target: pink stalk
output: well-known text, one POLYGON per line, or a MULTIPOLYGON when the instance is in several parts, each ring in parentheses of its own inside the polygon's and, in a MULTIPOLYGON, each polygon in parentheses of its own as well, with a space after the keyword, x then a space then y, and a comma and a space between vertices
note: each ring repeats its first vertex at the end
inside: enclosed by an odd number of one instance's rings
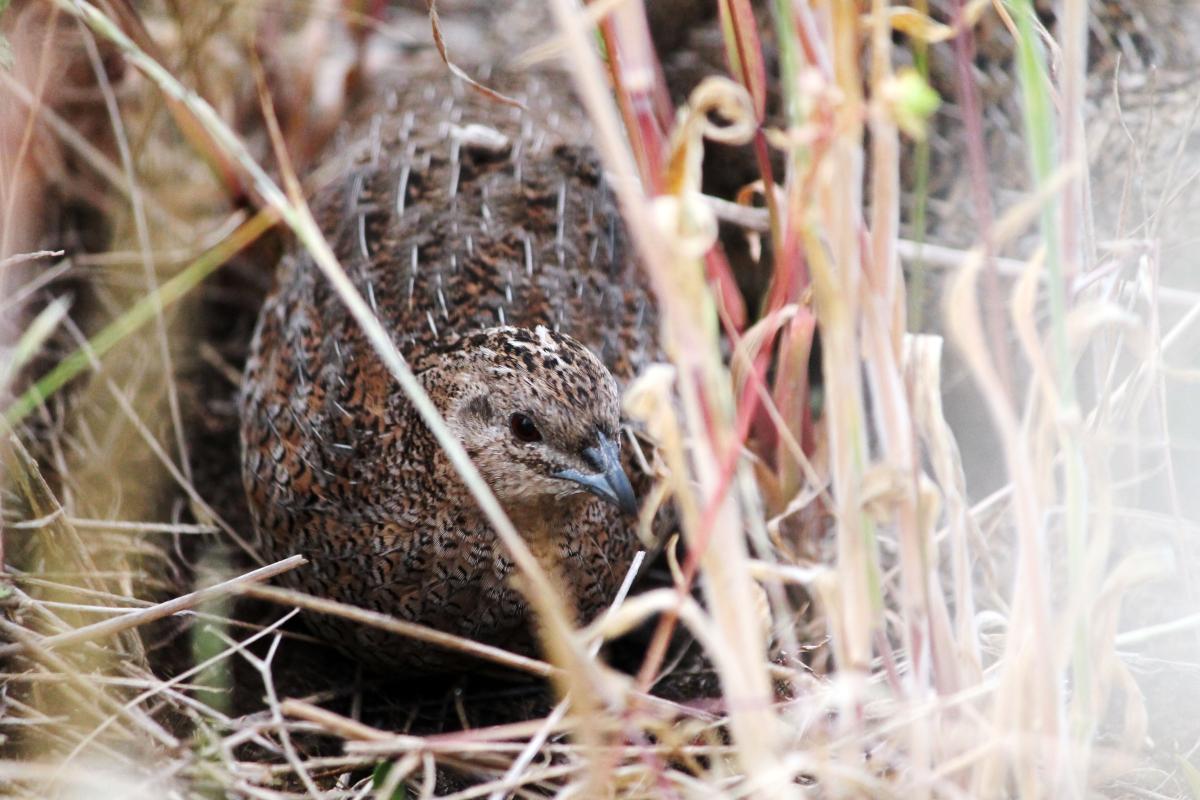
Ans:
POLYGON ((1013 381, 1011 360, 1005 337, 1004 300, 994 256, 993 234, 994 214, 990 191, 990 180, 984 141, 982 112, 978 90, 972 74, 975 52, 974 31, 966 20, 964 0, 955 0, 955 27, 959 34, 954 39, 957 69, 957 88, 965 126, 968 170, 971 178, 972 197, 985 255, 983 308, 990 346, 1007 403, 1011 402, 1013 381))

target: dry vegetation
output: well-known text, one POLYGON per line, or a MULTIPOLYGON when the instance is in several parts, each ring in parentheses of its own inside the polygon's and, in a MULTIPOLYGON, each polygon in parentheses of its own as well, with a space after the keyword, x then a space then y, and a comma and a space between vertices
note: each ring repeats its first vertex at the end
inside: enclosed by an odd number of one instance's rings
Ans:
POLYGON ((622 595, 605 618, 579 631, 460 447, 444 442, 512 551, 542 622, 546 660, 481 654, 553 685, 515 704, 442 686, 430 712, 426 684, 368 677, 309 639, 292 618, 317 602, 266 585, 297 560, 253 566, 234 554, 246 530, 226 449, 239 354, 283 234, 307 247, 366 329, 401 389, 418 401, 423 392, 315 228, 300 183, 342 118, 434 45, 425 10, 364 3, 18 0, 0 16, 9 62, 0 69, 0 394, 4 415, 0 645, 0 788, 13 797, 1148 797, 1200 797, 1200 616, 1191 393, 1200 287, 1189 269, 1196 94, 1184 72, 1147 68, 1200 14, 1183 3, 1148 20, 1137 3, 923 2, 722 1, 711 21, 684 2, 441 4, 448 55, 485 84, 489 63, 566 64, 662 308, 667 364, 652 368, 627 392, 627 409, 656 439, 663 484, 681 524, 655 568, 667 578, 622 595), (601 642, 638 628, 634 659, 619 671, 597 656, 601 642), (722 73, 679 85, 700 42, 716 43, 722 73), (754 176, 721 193, 710 181, 727 157, 754 176))

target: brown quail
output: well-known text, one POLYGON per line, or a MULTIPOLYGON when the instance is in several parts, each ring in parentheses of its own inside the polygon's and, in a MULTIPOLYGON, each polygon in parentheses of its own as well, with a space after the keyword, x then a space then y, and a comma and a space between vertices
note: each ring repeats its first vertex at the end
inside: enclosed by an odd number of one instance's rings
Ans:
MULTIPOLYGON (((321 173, 339 176, 312 203, 315 216, 358 289, 386 327, 514 523, 544 565, 557 572, 582 620, 609 604, 636 551, 636 498, 622 463, 619 388, 657 354, 655 308, 625 239, 612 196, 593 154, 578 141, 587 134, 583 116, 564 89, 561 75, 493 80, 526 102, 528 111, 503 106, 440 76, 414 82, 387 102, 388 109, 363 121, 321 173)), ((310 563, 285 579, 296 588, 509 649, 529 652, 534 642, 526 602, 513 583, 513 564, 437 444, 309 256, 299 251, 286 258, 260 316, 245 374, 240 412, 243 478, 261 551, 271 560, 302 553, 310 563)), ((459 658, 428 645, 329 618, 314 621, 318 631, 368 662, 415 673, 460 666, 459 658)))

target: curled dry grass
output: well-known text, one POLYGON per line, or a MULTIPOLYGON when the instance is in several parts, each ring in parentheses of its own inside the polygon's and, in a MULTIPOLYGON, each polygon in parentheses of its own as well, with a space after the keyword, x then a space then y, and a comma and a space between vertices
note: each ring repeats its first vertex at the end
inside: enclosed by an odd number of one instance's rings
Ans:
MULTIPOLYGON (((146 281, 129 303, 106 293, 111 322, 87 339, 73 328, 65 299, 52 302, 14 338, 1 377, 10 382, 59 331, 77 342, 7 406, 6 541, 39 539, 24 570, 6 561, 4 736, 31 743, 0 762, 0 782, 15 795, 310 797, 433 796, 439 768, 475 776, 477 785, 438 797, 764 796, 1076 797, 1114 786, 1145 757, 1145 711, 1126 648, 1194 629, 1195 614, 1117 633, 1123 598, 1165 569, 1151 553, 1117 547, 1120 519, 1184 529, 1166 425, 1166 344, 1181 337, 1200 307, 1186 291, 1165 292, 1188 311, 1164 333, 1154 263, 1097 256, 1083 128, 1087 3, 1065 0, 1055 43, 1035 23, 1030 2, 961 4, 960 25, 994 14, 1013 31, 1031 177, 1029 195, 997 213, 973 250, 909 242, 900 237, 902 130, 919 134, 929 101, 923 83, 893 71, 892 30, 942 48, 957 30, 890 4, 775 2, 758 18, 746 0, 719 3, 730 77, 704 80, 678 110, 668 100, 641 3, 596 3, 586 15, 566 0, 550 0, 557 37, 527 55, 565 57, 640 256, 659 295, 668 363, 651 369, 628 391, 627 410, 657 439, 667 493, 677 508, 686 558, 671 561, 676 586, 618 599, 609 615, 576 631, 551 578, 542 572, 320 235, 287 158, 262 71, 253 53, 238 62, 255 76, 279 180, 211 104, 168 70, 151 34, 128 5, 59 0, 43 4, 47 17, 77 32, 102 76, 101 45, 142 74, 138 90, 160 101, 211 167, 215 196, 247 194, 259 210, 210 225, 214 235, 163 282, 148 219, 178 237, 178 213, 144 191, 111 86, 103 92, 120 164, 93 149, 46 102, 6 77, 7 99, 41 113, 133 209, 135 251, 146 281), (206 504, 191 478, 167 342, 173 305, 278 221, 308 249, 448 453, 514 557, 542 623, 546 660, 522 658, 348 607, 257 585, 289 561, 152 603, 134 574, 169 567, 149 535, 242 537, 206 504), (346 615, 554 680, 560 702, 546 718, 428 737, 385 732, 276 690, 272 663, 290 612, 247 634, 216 600, 234 593, 346 615), (197 524, 92 520, 82 510, 140 519, 120 497, 100 509, 72 468, 111 444, 89 419, 88 403, 103 403, 187 496, 197 524), (979 390, 1001 452, 983 453, 956 439, 942 405, 944 339, 910 329, 902 261, 945 272, 944 328, 979 390), (1112 461, 1106 442, 1150 417, 1163 427, 1168 513, 1117 488, 1135 475, 1112 461), (684 626, 720 677, 721 701, 705 708, 654 697, 672 630, 684 626), (715 241, 719 216, 768 242, 774 269, 760 309, 746 309, 715 241), (154 673, 140 626, 182 612, 206 621, 210 636, 190 667, 166 681, 154 673), (704 145, 711 141, 749 145, 763 178, 732 203, 701 195, 704 145), (262 679, 266 711, 230 717, 221 696, 221 664, 244 657, 262 679), (657 627, 640 670, 630 678, 595 659, 599 643, 650 619, 657 627), (980 503, 967 496, 963 458, 1001 458, 1008 481, 980 503), (49 459, 64 487, 56 495, 22 442, 78 415, 75 437, 50 436, 49 459), (165 380, 167 430, 148 426, 136 395, 165 380), (996 331, 1012 330, 1030 380, 1014 381, 996 331), (295 738, 317 732, 346 743, 340 755, 308 755, 295 738), (1026 262, 998 256, 1032 230, 1036 244, 1026 262), (69 407, 59 390, 90 370, 90 387, 69 407), (824 366, 821 386, 809 385, 807 363, 819 345, 824 366), (141 353, 147 367, 114 367, 116 349, 141 353), (761 43, 771 37, 781 74, 769 75, 761 43), (780 113, 768 115, 768 87, 779 85, 780 113), (797 586, 815 601, 815 610, 796 608, 797 586), (1059 65, 1051 86, 1046 53, 1059 65), (246 648, 268 641, 265 657, 246 648)), ((239 21, 216 14, 206 36, 236 42, 239 21)), ((1 253, 0 270, 56 253, 1 253)), ((1183 762, 1177 786, 1200 782, 1183 762)))

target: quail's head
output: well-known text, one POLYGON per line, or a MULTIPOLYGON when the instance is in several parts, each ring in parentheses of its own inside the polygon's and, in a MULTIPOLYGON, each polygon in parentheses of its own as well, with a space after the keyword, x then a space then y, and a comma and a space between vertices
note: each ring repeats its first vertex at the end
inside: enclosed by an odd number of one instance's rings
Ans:
POLYGON ((619 457, 619 391, 614 377, 593 354, 575 339, 540 326, 536 329, 495 327, 461 339, 453 402, 444 410, 447 420, 501 503, 509 509, 536 508, 587 492, 614 504, 626 513, 636 513, 637 504, 619 457))

